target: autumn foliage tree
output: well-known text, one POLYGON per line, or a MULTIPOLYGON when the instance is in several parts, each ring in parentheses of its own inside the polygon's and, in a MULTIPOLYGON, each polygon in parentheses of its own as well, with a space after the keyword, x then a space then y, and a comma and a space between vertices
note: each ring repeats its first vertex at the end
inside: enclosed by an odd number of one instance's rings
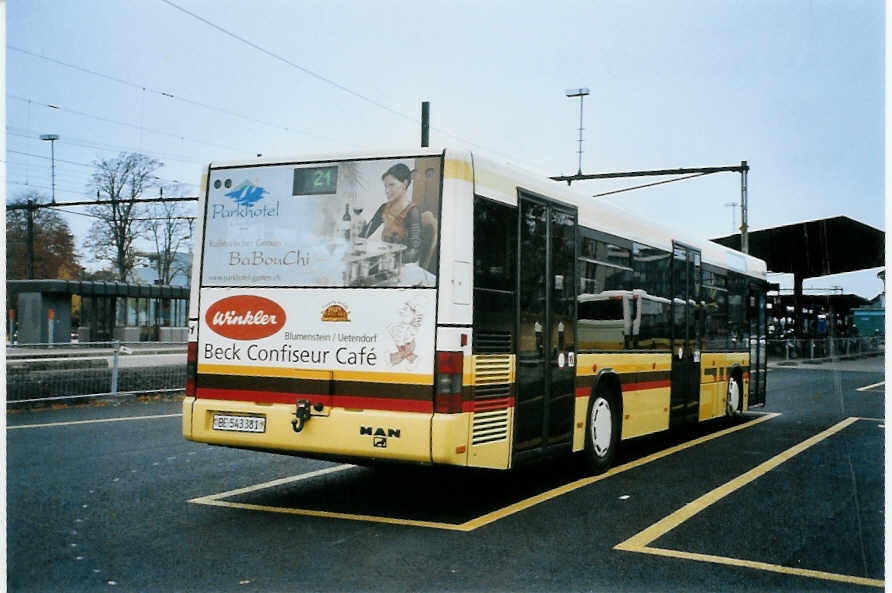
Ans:
POLYGON ((98 260, 110 262, 120 281, 128 281, 135 266, 137 254, 133 243, 146 233, 145 221, 147 210, 140 203, 133 201, 142 197, 145 191, 157 185, 158 179, 154 172, 164 165, 160 161, 139 153, 121 153, 116 157, 93 162, 95 169, 91 177, 91 189, 96 191, 99 200, 107 202, 88 207, 88 213, 96 219, 89 229, 87 238, 82 246, 98 260))
MULTIPOLYGON (((79 277, 81 269, 73 235, 67 223, 59 213, 47 208, 32 209, 33 223, 33 279, 75 279, 79 277)), ((6 260, 7 280, 27 279, 28 251, 28 211, 24 209, 6 209, 6 231, 7 243, 6 260)), ((16 197, 9 205, 26 205, 30 199, 35 204, 48 203, 50 198, 36 192, 29 192, 16 197)))

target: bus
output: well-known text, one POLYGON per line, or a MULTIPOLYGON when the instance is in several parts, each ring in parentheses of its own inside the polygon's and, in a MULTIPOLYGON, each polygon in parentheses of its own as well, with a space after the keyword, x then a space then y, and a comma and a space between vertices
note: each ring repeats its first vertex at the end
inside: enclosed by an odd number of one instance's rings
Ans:
POLYGON ((468 151, 423 148, 414 150, 210 163, 204 178, 199 205, 189 315, 188 372, 182 424, 185 439, 216 445, 355 463, 404 462, 506 470, 543 457, 575 454, 595 473, 609 468, 622 441, 743 412, 765 403, 766 263, 712 242, 683 235, 559 183, 468 151))

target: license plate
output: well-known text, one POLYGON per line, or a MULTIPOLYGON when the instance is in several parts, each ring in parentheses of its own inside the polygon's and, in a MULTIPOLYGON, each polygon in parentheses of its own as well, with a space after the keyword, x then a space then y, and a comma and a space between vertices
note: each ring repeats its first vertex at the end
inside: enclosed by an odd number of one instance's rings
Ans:
POLYGON ((265 418, 252 416, 237 416, 214 414, 212 428, 215 430, 240 432, 261 433, 265 432, 265 418))

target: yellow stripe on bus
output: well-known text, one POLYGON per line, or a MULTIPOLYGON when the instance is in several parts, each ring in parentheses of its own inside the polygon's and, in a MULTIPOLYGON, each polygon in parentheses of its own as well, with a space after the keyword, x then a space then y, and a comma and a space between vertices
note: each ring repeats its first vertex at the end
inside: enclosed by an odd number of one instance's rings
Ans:
POLYGON ((285 367, 272 367, 237 365, 199 364, 197 369, 199 374, 211 374, 295 378, 307 379, 376 382, 402 384, 420 384, 427 385, 433 383, 433 374, 421 374, 374 372, 307 369, 301 369, 285 367))
POLYGON ((462 160, 446 159, 444 166, 444 177, 448 179, 456 179, 471 182, 473 179, 473 171, 470 163, 462 160))

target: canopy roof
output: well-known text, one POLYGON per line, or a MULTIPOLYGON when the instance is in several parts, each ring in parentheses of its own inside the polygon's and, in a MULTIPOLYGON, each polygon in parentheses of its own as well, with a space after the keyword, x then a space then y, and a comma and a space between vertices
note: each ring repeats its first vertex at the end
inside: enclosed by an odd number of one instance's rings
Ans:
MULTIPOLYGON (((885 266, 884 253, 885 232, 844 216, 804 222, 749 232, 749 254, 766 261, 769 272, 791 273, 801 278, 817 277, 885 266)), ((712 241, 734 249, 740 249, 741 243, 740 233, 718 238, 712 241)))
POLYGON ((108 296, 189 299, 189 288, 177 286, 137 284, 99 281, 72 281, 53 279, 38 279, 34 280, 7 280, 7 291, 11 294, 25 292, 33 292, 75 294, 83 296, 108 296))

